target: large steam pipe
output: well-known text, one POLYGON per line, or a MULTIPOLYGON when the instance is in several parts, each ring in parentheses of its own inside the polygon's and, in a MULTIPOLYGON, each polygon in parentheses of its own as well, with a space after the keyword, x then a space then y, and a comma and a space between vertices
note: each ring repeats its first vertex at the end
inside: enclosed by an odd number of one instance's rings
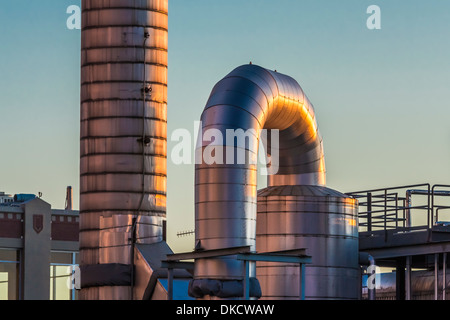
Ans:
MULTIPOLYGON (((263 129, 279 129, 279 142, 274 139, 276 131, 269 131, 265 152, 271 156, 270 171, 268 178, 268 186, 289 185, 325 185, 325 169, 322 139, 319 132, 312 105, 297 82, 289 76, 254 65, 250 64, 238 67, 221 80, 213 89, 201 117, 200 142, 196 150, 195 189, 195 212, 197 249, 216 249, 230 247, 249 246, 255 251, 257 186, 256 164, 249 161, 238 163, 229 160, 237 161, 236 154, 244 151, 248 160, 257 158, 260 139, 264 138, 263 129), (237 135, 238 130, 245 131, 246 145, 235 143, 235 138, 222 140, 217 137, 230 137, 230 128, 237 135), (211 161, 211 153, 216 161, 211 161)), ((223 281, 243 278, 243 267, 241 262, 229 257, 210 259, 198 259, 195 264, 195 278, 193 283, 215 279, 223 281)), ((250 275, 254 275, 254 269, 250 275)))
POLYGON ((81 289, 80 299, 131 299, 133 295, 133 243, 153 243, 163 240, 163 226, 166 210, 167 55, 168 39, 168 0, 82 0, 81 62, 81 124, 80 163, 80 256, 81 278, 90 280, 88 286, 81 289))

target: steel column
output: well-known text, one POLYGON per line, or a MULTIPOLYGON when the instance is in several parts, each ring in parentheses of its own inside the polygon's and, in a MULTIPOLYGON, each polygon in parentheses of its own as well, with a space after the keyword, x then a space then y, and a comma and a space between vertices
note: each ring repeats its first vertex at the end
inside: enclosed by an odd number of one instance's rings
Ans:
POLYGON ((169 267, 168 270, 168 300, 173 300, 173 268, 169 267))
POLYGON ((446 300, 446 277, 447 259, 447 252, 443 253, 443 295, 442 300, 446 300))
POLYGON ((412 258, 411 256, 407 256, 406 259, 406 267, 405 282, 406 300, 411 300, 411 258, 412 258))
POLYGON ((299 279, 300 279, 299 290, 300 290, 299 294, 300 300, 305 300, 305 266, 304 264, 300 264, 299 269, 300 274, 299 279))
POLYGON ((400 258, 397 260, 396 271, 396 300, 405 300, 405 263, 404 258, 400 258))
POLYGON ((438 276, 439 264, 438 266, 439 259, 439 255, 437 252, 434 256, 434 296, 435 300, 438 300, 438 276))

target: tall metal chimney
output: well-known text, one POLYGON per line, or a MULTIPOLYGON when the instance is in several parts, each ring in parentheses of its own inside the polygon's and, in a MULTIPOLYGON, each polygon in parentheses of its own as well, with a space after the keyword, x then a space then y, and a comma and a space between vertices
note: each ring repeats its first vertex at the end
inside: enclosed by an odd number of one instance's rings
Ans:
POLYGON ((66 189, 66 197, 65 206, 65 210, 73 210, 73 190, 71 186, 68 186, 66 189))
POLYGON ((166 213, 167 56, 168 42, 168 0, 82 0, 81 62, 81 125, 80 162, 80 260, 82 289, 80 293, 80 299, 133 299, 133 243, 153 243, 163 241, 163 223, 166 213))

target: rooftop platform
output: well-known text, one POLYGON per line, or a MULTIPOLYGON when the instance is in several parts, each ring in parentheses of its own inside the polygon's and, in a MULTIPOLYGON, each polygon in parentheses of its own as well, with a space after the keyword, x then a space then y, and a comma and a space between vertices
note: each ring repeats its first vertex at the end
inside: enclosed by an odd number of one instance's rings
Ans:
POLYGON ((446 286, 447 254, 450 250, 450 185, 439 185, 421 184, 346 193, 359 200, 359 251, 369 253, 375 260, 377 266, 394 268, 396 279, 396 300, 411 299, 411 273, 414 268, 434 272, 434 298, 442 297, 445 299, 446 286), (440 273, 444 281, 437 279, 440 273), (438 283, 442 283, 442 287, 438 289, 438 283))

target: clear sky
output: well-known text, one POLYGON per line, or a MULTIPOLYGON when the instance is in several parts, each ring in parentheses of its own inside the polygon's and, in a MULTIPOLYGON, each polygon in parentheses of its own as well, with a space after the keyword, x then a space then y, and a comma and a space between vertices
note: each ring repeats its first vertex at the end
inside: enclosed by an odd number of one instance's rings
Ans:
MULTIPOLYGON (((235 67, 249 62, 290 75, 298 81, 314 105, 320 130, 324 139, 328 186, 343 192, 372 188, 421 183, 450 183, 450 88, 450 2, 439 0, 295 0, 169 0, 169 46, 168 137, 176 128, 185 128, 193 132, 193 123, 198 120, 214 84, 235 67), (366 27, 367 7, 374 4, 381 8, 381 30, 370 30, 366 27)), ((0 1, 0 191, 11 193, 43 193, 43 198, 55 208, 63 208, 66 185, 74 186, 75 206, 78 207, 79 141, 79 103, 80 31, 66 29, 67 6, 80 4, 80 0, 0 1)), ((168 158, 168 241, 176 251, 192 249, 193 237, 177 238, 175 232, 194 228, 193 165, 174 166, 168 158)), ((169 143, 169 155, 174 143, 169 143)))

